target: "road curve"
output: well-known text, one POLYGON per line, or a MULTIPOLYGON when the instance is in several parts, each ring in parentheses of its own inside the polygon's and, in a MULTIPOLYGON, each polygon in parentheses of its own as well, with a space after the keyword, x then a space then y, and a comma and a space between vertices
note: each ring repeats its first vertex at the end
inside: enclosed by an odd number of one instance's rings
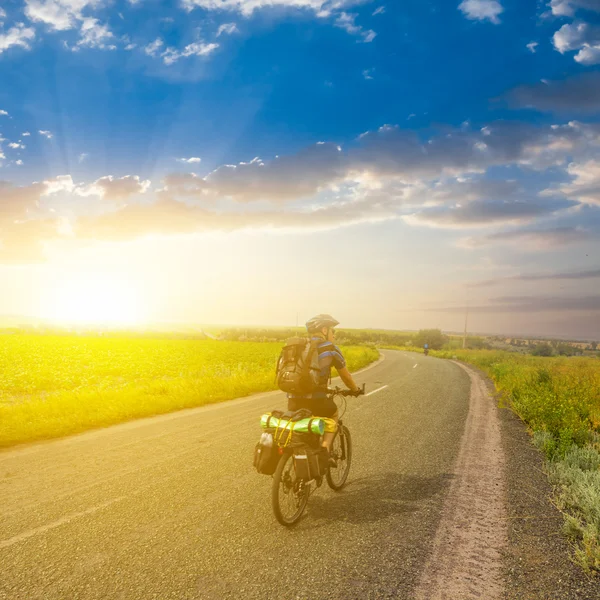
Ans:
POLYGON ((0 599, 101 599, 341 598, 412 598, 431 550, 451 481, 469 407, 469 375, 452 362, 404 352, 384 351, 386 359, 357 377, 371 391, 387 386, 367 397, 349 400, 345 421, 353 434, 354 460, 347 488, 337 494, 322 486, 311 498, 305 518, 291 531, 276 523, 270 509, 270 478, 256 474, 251 467, 252 450, 260 433, 259 416, 265 411, 283 404, 283 395, 272 393, 125 424, 64 439, 0 452, 0 599))

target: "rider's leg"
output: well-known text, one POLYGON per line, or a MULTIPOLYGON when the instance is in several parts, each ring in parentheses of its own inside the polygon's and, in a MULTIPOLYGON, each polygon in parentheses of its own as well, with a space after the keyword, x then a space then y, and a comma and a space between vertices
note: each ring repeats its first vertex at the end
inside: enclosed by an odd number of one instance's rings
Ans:
MULTIPOLYGON (((322 446, 330 450, 335 436, 335 432, 325 432, 323 437, 322 446)), ((330 418, 335 421, 337 427, 339 415, 337 410, 330 418)))

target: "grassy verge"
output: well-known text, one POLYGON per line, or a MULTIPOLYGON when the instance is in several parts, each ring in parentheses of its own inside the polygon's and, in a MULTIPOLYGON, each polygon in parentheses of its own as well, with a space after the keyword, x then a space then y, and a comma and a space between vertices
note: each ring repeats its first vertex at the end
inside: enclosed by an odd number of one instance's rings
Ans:
MULTIPOLYGON (((62 436, 133 419, 222 401, 274 389, 274 364, 281 347, 281 343, 220 342, 209 340, 185 340, 106 338, 63 336, 14 335, 0 338, 0 448, 25 442, 62 436)), ((360 369, 378 358, 377 350, 367 347, 350 346, 342 348, 350 370, 360 369)))
POLYGON ((454 350, 433 352, 436 357, 456 358, 476 366, 488 374, 509 401, 513 409, 528 425, 533 433, 534 443, 546 453, 548 474, 555 487, 555 502, 565 516, 565 532, 576 542, 575 559, 587 571, 600 572, 600 360, 593 358, 542 358, 497 351, 454 350))

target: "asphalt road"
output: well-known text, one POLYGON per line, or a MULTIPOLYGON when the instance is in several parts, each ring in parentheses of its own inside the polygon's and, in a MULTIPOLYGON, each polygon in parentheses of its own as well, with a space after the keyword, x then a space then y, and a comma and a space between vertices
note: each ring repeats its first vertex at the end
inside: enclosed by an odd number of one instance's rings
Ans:
POLYGON ((466 373, 449 361, 400 352, 384 351, 385 360, 356 377, 367 384, 367 392, 388 385, 369 397, 349 398, 345 422, 353 434, 354 457, 347 487, 338 494, 323 486, 311 496, 305 518, 291 531, 277 524, 270 507, 270 477, 255 474, 251 464, 253 448, 260 434, 259 415, 284 404, 283 395, 273 393, 126 424, 65 439, 0 452, 0 599, 65 599, 312 598, 410 598, 431 549, 468 412, 469 379, 466 373))

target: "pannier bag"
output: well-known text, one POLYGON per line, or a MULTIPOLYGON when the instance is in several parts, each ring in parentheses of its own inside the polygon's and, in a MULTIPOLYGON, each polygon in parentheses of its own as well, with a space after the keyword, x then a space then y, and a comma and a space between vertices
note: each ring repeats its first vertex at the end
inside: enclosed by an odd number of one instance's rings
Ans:
POLYGON ((255 448, 253 465, 260 474, 273 475, 276 469, 280 457, 277 446, 275 445, 272 434, 268 432, 264 432, 261 437, 255 448))
POLYGON ((276 365, 276 383, 282 391, 295 394, 310 394, 321 386, 318 347, 320 340, 310 340, 300 337, 294 337, 286 340, 285 345, 282 349, 276 365))
POLYGON ((308 447, 300 447, 295 449, 294 450, 294 465, 297 479, 302 479, 306 481, 310 481, 321 475, 324 471, 321 467, 319 460, 319 456, 322 450, 308 447))

